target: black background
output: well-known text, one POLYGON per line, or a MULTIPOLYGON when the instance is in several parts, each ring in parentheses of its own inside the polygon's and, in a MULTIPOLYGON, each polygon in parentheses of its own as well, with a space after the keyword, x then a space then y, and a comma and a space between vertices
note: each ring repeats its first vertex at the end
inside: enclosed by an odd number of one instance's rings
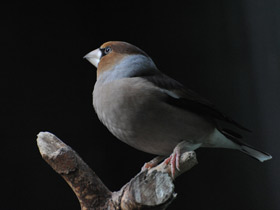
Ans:
POLYGON ((1 196, 0 209, 79 209, 79 204, 74 194, 61 177, 54 172, 41 158, 36 143, 36 135, 41 131, 49 131, 55 134, 78 152, 111 190, 117 190, 134 176, 146 161, 150 160, 153 156, 136 150, 119 141, 109 133, 97 118, 92 107, 92 91, 96 77, 95 67, 81 57, 108 40, 120 40, 129 42, 141 48, 153 58, 159 69, 212 101, 224 112, 254 131, 252 134, 243 133, 246 137, 246 142, 272 154, 273 160, 264 163, 260 163, 236 151, 217 149, 197 149, 199 164, 190 171, 177 179, 175 183, 178 196, 169 209, 203 209, 228 210, 232 209, 273 210, 280 209, 279 199, 280 195, 279 125, 280 111, 280 5, 279 1, 247 0, 220 1, 186 1, 182 4, 166 1, 161 3, 153 1, 147 4, 140 2, 98 2, 60 5, 39 3, 31 5, 25 3, 1 4, 0 12, 1 30, 1 118, 2 122, 1 137, 1 196))

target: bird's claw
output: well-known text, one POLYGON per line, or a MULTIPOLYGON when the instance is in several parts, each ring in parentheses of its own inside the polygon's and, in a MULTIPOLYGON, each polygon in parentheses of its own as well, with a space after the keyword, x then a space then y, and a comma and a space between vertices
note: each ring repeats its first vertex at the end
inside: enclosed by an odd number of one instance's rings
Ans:
POLYGON ((168 158, 164 160, 165 165, 170 164, 171 168, 171 175, 174 180, 175 176, 176 170, 179 171, 180 171, 180 157, 181 155, 180 148, 176 147, 175 148, 172 154, 168 158))
POLYGON ((148 170, 158 165, 164 158, 164 156, 158 156, 156 157, 150 161, 144 164, 145 165, 141 168, 141 172, 147 170, 148 170))

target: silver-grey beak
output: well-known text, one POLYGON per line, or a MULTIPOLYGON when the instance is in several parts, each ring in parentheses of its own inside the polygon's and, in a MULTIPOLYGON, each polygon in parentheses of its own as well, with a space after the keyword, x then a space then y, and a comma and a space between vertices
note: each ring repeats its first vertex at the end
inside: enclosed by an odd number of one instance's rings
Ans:
POLYGON ((90 52, 83 57, 84 58, 86 59, 91 63, 97 68, 102 54, 99 48, 97 49, 96 49, 90 52))

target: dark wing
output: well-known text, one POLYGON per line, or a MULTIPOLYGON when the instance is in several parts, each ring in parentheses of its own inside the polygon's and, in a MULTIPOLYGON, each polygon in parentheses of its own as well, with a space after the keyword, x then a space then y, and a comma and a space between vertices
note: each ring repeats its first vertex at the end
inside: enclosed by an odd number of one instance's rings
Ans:
POLYGON ((141 75, 141 77, 147 80, 157 86, 163 89, 167 90, 167 95, 166 102, 174 106, 191 111, 197 114, 205 117, 209 117, 215 119, 221 120, 234 125, 239 128, 250 132, 250 130, 241 125, 230 118, 215 108, 213 104, 207 100, 191 90, 186 88, 181 84, 175 80, 161 73, 146 75, 141 75), (174 94, 168 94, 168 91, 172 91, 174 94))

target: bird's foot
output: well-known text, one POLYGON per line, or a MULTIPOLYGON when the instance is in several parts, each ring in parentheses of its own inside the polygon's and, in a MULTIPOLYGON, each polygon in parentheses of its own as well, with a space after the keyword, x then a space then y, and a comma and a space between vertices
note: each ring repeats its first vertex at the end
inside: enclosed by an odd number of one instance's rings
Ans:
POLYGON ((156 157, 150 161, 144 164, 144 165, 141 170, 141 172, 147 170, 148 170, 158 165, 164 158, 164 156, 158 156, 156 157))
POLYGON ((181 154, 182 154, 188 151, 192 151, 198 148, 201 144, 194 144, 189 142, 183 141, 182 141, 174 148, 173 152, 169 157, 164 160, 164 162, 166 165, 170 164, 171 168, 171 175, 174 180, 176 171, 180 171, 180 162, 181 154))
POLYGON ((176 146, 173 152, 169 157, 164 160, 164 162, 166 165, 170 164, 171 166, 171 175, 174 180, 176 169, 179 171, 180 171, 180 159, 181 153, 180 148, 176 146))

